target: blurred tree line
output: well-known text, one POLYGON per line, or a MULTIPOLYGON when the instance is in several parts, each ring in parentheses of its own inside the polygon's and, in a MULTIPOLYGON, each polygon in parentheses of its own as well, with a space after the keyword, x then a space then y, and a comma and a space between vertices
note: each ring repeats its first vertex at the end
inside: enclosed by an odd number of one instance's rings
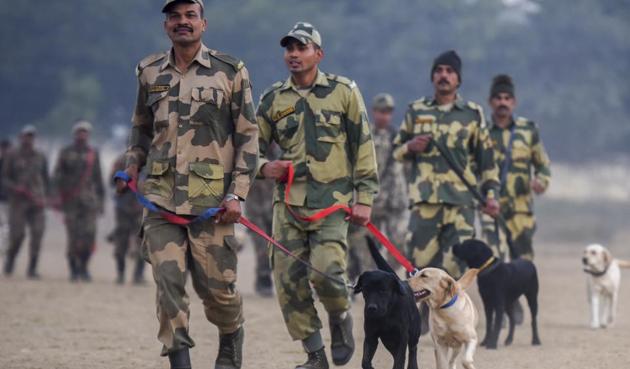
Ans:
MULTIPOLYGON (((216 1, 206 0, 206 15, 210 24, 203 40, 210 47, 230 53, 244 60, 250 71, 256 97, 270 84, 286 77, 279 40, 298 19, 312 22, 322 34, 326 57, 321 69, 356 79, 367 102, 374 94, 383 91, 392 92, 398 103, 397 117, 401 118, 407 103, 431 92, 429 71, 432 60, 439 52, 453 48, 463 57, 463 98, 486 104, 491 77, 498 73, 510 73, 516 81, 519 113, 538 122, 552 158, 575 161, 630 153, 630 85, 627 80, 630 60, 630 2, 626 0, 444 0, 440 1, 418 0, 301 0, 244 0, 216 1)), ((0 43, 2 50, 0 65, 1 100, 0 119, 4 135, 16 133, 23 124, 35 123, 42 132, 60 136, 67 135, 73 120, 79 117, 91 118, 105 135, 114 124, 128 124, 135 96, 134 65, 145 55, 168 48, 169 42, 162 29, 161 0, 51 1, 22 0, 0 6, 0 43)))

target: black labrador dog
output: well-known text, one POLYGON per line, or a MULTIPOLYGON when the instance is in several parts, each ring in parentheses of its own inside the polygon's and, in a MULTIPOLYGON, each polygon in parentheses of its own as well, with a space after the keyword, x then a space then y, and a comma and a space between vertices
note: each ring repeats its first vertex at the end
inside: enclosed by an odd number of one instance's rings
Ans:
POLYGON ((365 272, 361 274, 355 287, 354 293, 362 293, 365 301, 364 316, 364 330, 365 334, 362 363, 362 369, 372 369, 372 361, 380 340, 393 357, 394 361, 393 369, 404 369, 406 352, 408 347, 408 369, 417 369, 417 351, 420 334, 420 314, 416 304, 416 299, 413 292, 407 283, 401 280, 380 254, 374 242, 368 237, 368 246, 379 270, 365 272))
POLYGON ((484 307, 486 319, 486 335, 480 345, 490 349, 496 349, 503 320, 504 313, 507 313, 509 320, 509 332, 504 345, 510 345, 513 340, 515 322, 513 308, 519 297, 525 294, 532 318, 532 345, 541 345, 537 326, 538 298, 539 285, 536 267, 530 260, 516 259, 506 263, 494 257, 491 248, 480 240, 471 239, 453 247, 453 252, 455 256, 463 260, 469 268, 477 268, 482 269, 478 275, 478 286, 484 307))

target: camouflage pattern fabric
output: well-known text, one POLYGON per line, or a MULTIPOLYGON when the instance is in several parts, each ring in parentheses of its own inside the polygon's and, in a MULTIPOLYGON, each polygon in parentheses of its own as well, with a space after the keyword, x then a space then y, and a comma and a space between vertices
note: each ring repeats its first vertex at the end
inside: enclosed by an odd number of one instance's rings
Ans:
POLYGON ((190 67, 183 76, 177 71, 172 52, 158 54, 145 58, 137 67, 139 88, 126 164, 138 164, 148 175, 143 192, 147 198, 162 208, 181 215, 200 215, 206 208, 218 206, 226 194, 231 193, 245 199, 255 174, 258 149, 257 129, 248 73, 242 62, 213 50, 202 46, 190 67))
MULTIPOLYGON (((272 247, 272 268, 278 299, 289 333, 294 340, 303 340, 323 327, 315 308, 311 287, 312 285, 329 315, 338 314, 350 309, 349 290, 343 285, 334 282, 308 269, 302 264, 272 247)), ((278 202, 273 207, 273 237, 303 260, 308 260, 315 268, 339 279, 346 280, 347 256, 347 241, 348 221, 344 220, 346 213, 337 212, 324 219, 314 222, 303 222, 296 219, 289 213, 285 204, 278 202)), ((317 210, 300 207, 292 209, 300 216, 309 216, 315 214, 317 210)))
MULTIPOLYGON (((374 201, 371 220, 401 251, 404 247, 407 227, 409 217, 407 189, 402 164, 394 160, 392 155, 393 149, 393 140, 396 134, 393 128, 381 130, 373 130, 372 135, 376 154, 378 174, 380 181, 380 190, 374 201)), ((350 246, 348 274, 351 280, 355 280, 363 271, 371 269, 375 267, 364 237, 369 233, 366 228, 350 224, 348 237, 350 246)), ((398 262, 387 252, 387 258, 392 266, 398 266, 398 262)))
MULTIPOLYGON (((551 175, 549 159, 541 139, 537 125, 533 122, 523 117, 518 117, 513 121, 514 127, 514 134, 510 160, 507 169, 507 173, 501 173, 501 177, 506 179, 501 188, 500 195, 501 212, 512 234, 514 246, 521 257, 533 260, 533 237, 536 227, 533 202, 533 194, 529 184, 535 178, 542 184, 545 189, 549 186, 551 175)), ((495 148, 495 159, 499 168, 503 170, 509 145, 511 133, 511 127, 501 128, 494 123, 489 131, 495 148)), ((493 245, 499 254, 504 254, 507 247, 503 236, 499 237, 493 223, 486 219, 482 224, 485 236, 489 244, 493 245)))
POLYGON ((53 174, 53 186, 58 198, 62 201, 61 206, 65 216, 65 223, 67 231, 68 244, 67 257, 78 266, 85 268, 95 247, 97 222, 98 215, 103 212, 104 206, 105 191, 98 151, 90 147, 80 147, 73 144, 62 149, 58 157, 53 174))
MULTIPOLYGON (((193 62, 183 75, 176 67, 172 51, 149 56, 139 63, 137 70, 139 88, 126 164, 137 164, 147 176, 143 191, 147 198, 162 208, 180 215, 198 215, 209 207, 217 207, 229 192, 246 199, 257 168, 258 134, 248 72, 241 61, 202 45, 193 62)), ((196 292, 203 299, 207 319, 219 328, 220 335, 234 333, 242 325, 241 298, 235 288, 236 274, 236 244, 233 225, 216 225, 209 221, 184 227, 168 223, 155 214, 147 214, 143 224, 144 236, 143 243, 149 254, 158 291, 157 308, 160 325, 159 339, 164 344, 163 355, 186 346, 193 347, 193 341, 188 335, 188 298, 184 289, 184 273, 188 265, 196 292)))
POLYGON ((480 186, 483 196, 494 197, 499 191, 499 170, 494 160, 492 144, 481 107, 473 102, 464 102, 459 96, 454 103, 439 107, 434 99, 423 98, 412 103, 407 111, 399 132, 394 141, 395 148, 393 155, 397 160, 411 163, 408 173, 408 191, 412 210, 407 239, 411 242, 408 246, 408 256, 412 258, 418 267, 435 266, 444 268, 455 277, 461 274, 461 268, 450 262, 451 248, 458 240, 454 235, 459 235, 459 239, 473 236, 474 213, 472 209, 475 205, 472 195, 432 142, 422 154, 409 152, 406 143, 417 135, 428 134, 448 151, 453 161, 459 165, 469 183, 480 186), (439 228, 430 230, 431 225, 439 228), (426 227, 423 231, 416 227, 426 227), (429 232, 423 236, 422 232, 429 232))
POLYGON ((6 189, 9 201, 8 213, 9 235, 9 245, 7 251, 7 259, 13 261, 19 251, 25 236, 26 225, 30 228, 30 258, 37 260, 41 246, 41 242, 45 229, 45 212, 44 208, 49 191, 49 185, 48 166, 46 157, 40 152, 23 148, 19 148, 8 153, 7 158, 3 160, 2 175, 2 186, 6 189))
POLYGON ((194 342, 189 335, 189 298, 185 289, 186 280, 185 275, 189 269, 195 292, 203 302, 206 319, 218 327, 220 335, 234 333, 243 324, 242 299, 236 288, 237 269, 236 242, 234 238, 234 226, 215 224, 213 220, 190 224, 184 227, 170 223, 155 213, 148 213, 144 219, 143 228, 144 235, 143 242, 148 254, 157 288, 156 302, 158 319, 160 323, 158 337, 163 346, 162 355, 187 347, 194 347, 194 342))
MULTIPOLYGON (((309 214, 336 204, 350 205, 354 201, 371 207, 378 188, 378 179, 373 141, 363 99, 355 83, 344 77, 323 73, 319 71, 312 89, 302 96, 290 77, 284 82, 276 83, 262 95, 257 114, 257 119, 260 130, 260 148, 259 169, 267 162, 266 154, 272 141, 276 142, 282 151, 279 159, 291 161, 295 169, 295 181, 291 190, 289 202, 298 213, 309 214)), ((283 254, 274 252, 272 260, 273 274, 279 301, 291 337, 296 340, 304 339, 322 327, 314 307, 309 284, 310 279, 329 314, 341 313, 349 307, 348 291, 344 286, 334 285, 320 276, 312 275, 297 262, 283 254)), ((276 185, 274 196, 273 236, 278 240, 311 262, 316 268, 334 275, 346 276, 347 233, 348 222, 344 220, 345 214, 338 212, 323 220, 305 224, 289 215, 284 204, 285 183, 276 185)))
MULTIPOLYGON (((272 212, 273 204, 270 195, 273 191, 275 185, 274 181, 266 179, 260 179, 255 181, 246 204, 246 214, 249 219, 270 235, 272 228, 272 212)), ((269 259, 269 246, 267 241, 261 237, 253 235, 252 240, 255 248, 256 258, 256 265, 255 273, 257 278, 265 278, 271 276, 271 271, 269 259)))

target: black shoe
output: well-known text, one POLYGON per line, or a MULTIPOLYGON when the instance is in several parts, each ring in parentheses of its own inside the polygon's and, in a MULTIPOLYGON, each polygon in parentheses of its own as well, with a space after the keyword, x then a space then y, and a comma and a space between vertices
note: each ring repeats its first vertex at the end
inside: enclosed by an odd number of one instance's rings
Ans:
POLYGON ((349 362, 353 354, 355 346, 352 331, 353 323, 350 311, 346 311, 346 318, 342 320, 331 316, 329 324, 331 332, 331 355, 334 364, 338 366, 344 365, 349 362))
POLYGON ((170 364, 170 369, 191 369, 191 364, 189 352, 189 348, 187 347, 182 349, 174 352, 169 353, 168 356, 170 364))
POLYGON ((73 282, 77 282, 79 279, 79 273, 76 260, 74 258, 70 257, 68 260, 69 267, 70 271, 70 281, 73 282))
POLYGON ((308 353, 308 358, 306 362, 298 366, 294 369, 329 369, 329 364, 325 352, 324 347, 319 350, 314 352, 308 353))
POLYGON ((215 369, 240 369, 242 364, 242 350, 244 338, 244 330, 241 326, 236 332, 224 335, 220 335, 220 343, 219 352, 215 364, 215 369))
POLYGON ((27 274, 27 278, 33 280, 38 280, 40 279, 40 275, 38 274, 36 270, 37 268, 37 264, 38 260, 37 256, 35 256, 30 258, 29 263, 27 274))
POLYGON ((272 297, 273 293, 271 277, 271 276, 266 275, 268 276, 260 276, 256 279, 255 288, 257 294, 262 297, 267 298, 272 297))

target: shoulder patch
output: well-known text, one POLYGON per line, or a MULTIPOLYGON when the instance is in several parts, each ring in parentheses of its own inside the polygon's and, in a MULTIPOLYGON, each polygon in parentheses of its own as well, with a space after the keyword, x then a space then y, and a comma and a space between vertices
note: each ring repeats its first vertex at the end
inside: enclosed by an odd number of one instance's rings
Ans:
POLYGON ((328 73, 325 73, 326 78, 330 80, 338 82, 349 87, 351 90, 357 87, 356 82, 346 77, 332 74, 328 73))
POLYGON ((215 58, 219 60, 232 66, 234 70, 238 72, 240 70, 244 67, 244 62, 232 56, 227 54, 221 53, 215 50, 210 50, 210 55, 215 58))
POLYGON ((138 76, 142 71, 143 70, 150 65, 167 57, 168 53, 169 52, 162 52, 160 53, 156 53, 148 56, 141 60, 138 64, 136 68, 136 72, 138 76))
POLYGON ((478 110, 480 109, 480 105, 477 104, 471 101, 468 101, 467 104, 468 107, 474 110, 478 110))
POLYGON ((411 102, 409 104, 409 108, 413 110, 417 110, 426 109, 427 107, 427 98, 425 97, 423 97, 419 99, 411 102))
POLYGON ((274 91, 278 89, 284 85, 284 83, 283 81, 279 81, 274 83, 269 87, 261 94, 260 99, 261 101, 268 95, 274 91))

